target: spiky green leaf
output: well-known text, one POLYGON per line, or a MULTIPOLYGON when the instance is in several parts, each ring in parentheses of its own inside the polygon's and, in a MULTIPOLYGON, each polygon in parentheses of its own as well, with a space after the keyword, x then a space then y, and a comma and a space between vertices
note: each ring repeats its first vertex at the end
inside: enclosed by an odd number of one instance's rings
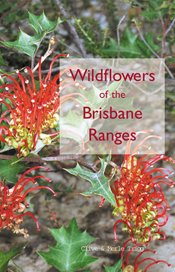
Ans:
POLYGON ((96 261, 98 259, 92 257, 88 255, 86 250, 86 246, 96 239, 86 233, 86 231, 82 232, 79 231, 76 220, 74 217, 69 224, 68 228, 63 226, 58 229, 50 229, 50 231, 57 243, 55 247, 49 247, 50 251, 46 252, 39 251, 37 252, 48 264, 52 265, 57 268, 61 272, 73 272, 78 269, 87 267, 91 263, 96 261))
POLYGON ((16 41, 12 42, 2 42, 4 45, 10 48, 14 48, 24 53, 33 58, 36 53, 36 52, 39 47, 41 42, 46 34, 46 32, 42 32, 41 34, 34 35, 36 36, 31 36, 27 34, 21 30, 20 29, 19 37, 16 41))
POLYGON ((19 36, 17 40, 13 42, 2 42, 4 45, 10 48, 14 48, 24 53, 33 58, 35 55, 42 41, 47 34, 53 31, 54 31, 57 26, 57 25, 70 18, 59 19, 61 18, 59 16, 57 20, 52 22, 53 21, 48 20, 44 13, 44 12, 39 16, 37 16, 29 12, 29 25, 35 30, 36 34, 35 36, 31 36, 21 30, 20 31, 19 36))
POLYGON ((43 10, 43 13, 39 16, 37 16, 29 12, 28 11, 29 17, 29 25, 34 29, 37 34, 41 34, 44 31, 46 31, 46 34, 53 32, 56 29, 57 25, 69 19, 70 18, 62 18, 62 20, 59 16, 58 19, 55 21, 50 21, 45 15, 43 10))
POLYGON ((161 8, 163 1, 161 0, 149 0, 149 4, 147 8, 147 10, 142 13, 141 12, 141 16, 148 18, 149 20, 153 20, 154 18, 163 17, 164 14, 168 12, 168 8, 163 8, 163 7, 161 8))
POLYGON ((100 159, 101 163, 101 167, 99 171, 95 173, 82 169, 78 163, 75 168, 71 169, 64 169, 71 174, 76 176, 78 175, 87 180, 91 182, 92 186, 92 188, 88 191, 81 193, 82 195, 87 196, 91 196, 94 194, 102 196, 109 202, 113 205, 115 206, 116 204, 116 202, 113 194, 110 188, 109 180, 105 175, 105 170, 108 164, 108 162, 110 159, 110 157, 106 157, 109 159, 100 159))
MULTIPOLYGON (((142 53, 140 49, 137 44, 137 39, 138 35, 133 34, 128 28, 125 31, 124 35, 121 39, 120 44, 120 54, 122 57, 129 58, 140 58, 142 55, 142 53)), ((118 53, 118 43, 116 42, 112 39, 110 39, 109 48, 105 49, 102 50, 102 51, 110 56, 115 57, 117 57, 118 53)))

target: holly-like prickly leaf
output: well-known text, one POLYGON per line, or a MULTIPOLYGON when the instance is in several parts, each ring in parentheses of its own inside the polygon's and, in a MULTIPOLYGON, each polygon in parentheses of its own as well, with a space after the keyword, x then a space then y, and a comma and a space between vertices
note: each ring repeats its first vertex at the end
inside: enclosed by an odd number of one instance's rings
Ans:
POLYGON ((17 164, 11 165, 9 165, 13 162, 10 160, 0 160, 0 175, 1 179, 5 178, 5 180, 6 180, 13 183, 17 183, 18 181, 17 174, 26 170, 26 167, 24 165, 16 163, 17 164))
MULTIPOLYGON (((171 5, 171 3, 168 1, 163 1, 161 5, 162 6, 160 6, 157 8, 156 9, 170 8, 172 8, 171 5)), ((172 5, 172 6, 173 6, 174 5, 172 5)))
POLYGON ((148 5, 147 10, 140 14, 142 17, 146 17, 147 19, 152 20, 157 17, 159 17, 159 12, 155 10, 150 6, 149 7, 148 5))
POLYGON ((137 37, 139 36, 134 34, 127 28, 125 31, 123 38, 121 39, 120 46, 120 53, 122 57, 131 58, 140 58, 142 53, 137 44, 137 37))
POLYGON ((71 169, 64 169, 71 174, 76 176, 78 175, 87 180, 91 182, 92 186, 92 188, 88 191, 81 193, 82 195, 86 196, 90 196, 93 194, 99 195, 102 196, 109 202, 113 205, 116 206, 116 202, 113 194, 110 188, 109 180, 106 176, 105 178, 105 170, 107 166, 108 163, 107 160, 102 159, 100 158, 101 163, 101 167, 99 171, 95 173, 82 169, 78 163, 77 164, 75 168, 71 169))
POLYGON ((12 42, 2 42, 4 45, 10 48, 14 48, 24 53, 33 58, 36 53, 36 52, 39 47, 41 42, 46 34, 46 30, 44 33, 44 31, 40 34, 34 35, 36 36, 31 36, 27 34, 21 30, 20 31, 19 37, 16 41, 12 42))
POLYGON ((13 247, 12 248, 10 251, 5 253, 1 250, 0 251, 0 272, 5 272, 7 270, 9 261, 14 258, 19 254, 21 253, 28 243, 28 242, 26 243, 20 247, 17 248, 13 247))
MULTIPOLYGON (((138 35, 135 35, 127 28, 125 31, 123 38, 121 38, 120 45, 120 54, 122 57, 129 58, 140 58, 142 54, 142 53, 140 49, 137 44, 137 39, 138 35)), ((106 49, 103 49, 102 51, 110 56, 116 57, 118 54, 118 43, 113 40, 114 39, 110 39, 110 47, 106 49)))
POLYGON ((74 217, 69 224, 68 228, 63 226, 58 229, 50 229, 50 231, 57 243, 55 247, 49 247, 50 251, 46 252, 39 251, 37 252, 48 264, 52 265, 57 268, 61 272, 73 272, 78 269, 87 267, 90 263, 94 262, 99 259, 92 257, 88 255, 86 250, 86 246, 95 240, 95 238, 87 234, 86 231, 82 232, 79 231, 76 220, 74 217))
POLYGON ((122 259, 118 261, 115 265, 111 267, 112 266, 104 266, 106 272, 121 272, 122 270, 121 271, 122 263, 122 259))
POLYGON ((35 36, 31 36, 20 30, 19 38, 16 41, 12 42, 1 42, 6 46, 12 48, 14 48, 24 53, 33 58, 35 55, 43 39, 46 35, 54 30, 57 26, 59 24, 68 19, 70 18, 67 18, 61 19, 58 17, 57 21, 53 21, 48 20, 44 13, 44 11, 41 16, 36 16, 29 12, 29 25, 36 31, 36 35, 35 36))
MULTIPOLYGON (((152 49, 154 52, 158 51, 161 47, 155 44, 154 44, 152 32, 150 31, 149 31, 146 36, 145 39, 148 44, 152 49)), ((153 53, 151 51, 148 47, 143 41, 139 40, 138 39, 137 43, 141 49, 143 53, 144 56, 150 58, 153 53)))
POLYGON ((148 18, 149 20, 153 20, 154 18, 163 17, 163 15, 167 13, 168 12, 168 8, 161 8, 162 2, 164 1, 160 0, 149 0, 149 4, 147 8, 147 10, 142 13, 141 12, 141 16, 148 18))
POLYGON ((150 4, 152 8, 156 9, 156 10, 160 8, 163 2, 163 0, 149 0, 149 4, 150 4))
POLYGON ((56 29, 57 25, 69 19, 70 18, 66 18, 60 19, 62 18, 58 17, 57 21, 52 21, 48 20, 43 11, 43 13, 39 16, 37 16, 29 12, 28 11, 29 17, 29 25, 35 30, 37 34, 41 34, 44 31, 46 31, 46 34, 53 32, 56 29))

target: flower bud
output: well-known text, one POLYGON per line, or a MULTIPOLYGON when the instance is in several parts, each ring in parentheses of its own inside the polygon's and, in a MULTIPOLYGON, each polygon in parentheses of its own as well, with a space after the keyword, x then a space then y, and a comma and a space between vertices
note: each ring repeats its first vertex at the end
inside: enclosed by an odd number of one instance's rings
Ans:
POLYGON ((124 272, 134 272, 134 267, 130 265, 129 265, 126 267, 125 268, 123 271, 124 272))
POLYGON ((7 146, 12 146, 13 144, 13 137, 7 136, 5 139, 5 140, 7 143, 6 142, 7 146))
POLYGON ((29 153, 29 149, 24 147, 20 150, 22 154, 25 158, 29 153))
POLYGON ((42 142, 46 145, 50 145, 51 143, 51 138, 49 136, 44 138, 43 137, 42 142))

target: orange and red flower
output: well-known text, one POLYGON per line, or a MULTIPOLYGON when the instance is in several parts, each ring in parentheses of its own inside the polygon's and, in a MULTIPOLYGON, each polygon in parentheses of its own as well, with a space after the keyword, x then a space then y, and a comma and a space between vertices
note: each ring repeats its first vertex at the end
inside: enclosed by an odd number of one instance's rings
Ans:
MULTIPOLYGON (((148 169, 154 166, 155 163, 161 160, 169 161, 169 160, 175 163, 175 160, 164 155, 156 154, 152 159, 146 159, 147 155, 155 152, 150 151, 137 160, 136 156, 137 150, 149 136, 148 135, 133 151, 131 155, 130 152, 131 141, 128 141, 123 164, 120 170, 120 176, 114 183, 114 187, 110 187, 116 199, 116 206, 113 212, 113 216, 119 216, 121 213, 121 218, 114 224, 114 232, 115 240, 117 240, 116 231, 117 224, 121 222, 124 224, 122 230, 129 233, 131 238, 134 243, 138 240, 144 244, 148 244, 151 240, 151 238, 155 240, 165 240, 165 234, 160 231, 160 227, 164 226, 168 220, 168 216, 165 210, 170 209, 160 186, 161 183, 166 184, 170 187, 173 187, 175 183, 170 179, 166 172, 173 175, 172 171, 162 168, 148 169), (166 207, 162 204, 165 203, 166 207)), ((156 135, 151 137, 157 137, 156 135)), ((144 133, 148 131, 143 131, 144 133)))
POLYGON ((29 205, 26 201, 25 198, 29 192, 34 191, 32 190, 42 189, 44 188, 50 190, 55 196, 56 194, 50 187, 44 186, 39 186, 31 188, 24 192, 23 191, 26 185, 30 182, 34 183, 35 184, 37 183, 35 179, 38 178, 44 178, 49 182, 52 180, 40 175, 33 177, 25 177, 26 174, 35 169, 40 168, 46 169, 47 171, 50 169, 42 166, 36 166, 25 172, 14 187, 10 189, 1 182, 0 183, 0 230, 1 230, 6 227, 16 233, 20 233, 24 234, 25 238, 27 235, 27 230, 25 229, 20 229, 20 226, 23 222, 22 216, 28 215, 32 217, 35 221, 36 222, 37 230, 40 230, 39 225, 37 220, 31 213, 27 212, 23 213, 29 205))
MULTIPOLYGON (((63 73, 69 74, 68 72, 71 67, 67 68, 59 73, 51 80, 51 73, 53 64, 58 57, 67 57, 68 55, 61 54, 55 57, 51 63, 49 71, 45 78, 42 80, 41 67, 41 57, 39 61, 39 89, 37 92, 34 76, 30 67, 26 67, 24 71, 30 74, 31 80, 30 83, 26 76, 24 79, 22 75, 17 69, 16 72, 19 77, 20 83, 12 77, 8 75, 3 75, 0 77, 7 77, 14 82, 11 84, 5 84, 0 87, 0 89, 5 88, 6 92, 0 94, 0 102, 6 105, 9 109, 2 116, 0 123, 5 120, 8 125, 0 126, 0 140, 9 146, 12 146, 18 149, 19 156, 27 156, 29 152, 35 149, 38 139, 42 140, 44 144, 51 144, 51 137, 64 132, 60 131, 46 135, 46 131, 49 129, 55 128, 59 119, 58 111, 61 103, 71 98, 77 104, 76 100, 71 96, 77 95, 84 96, 79 93, 74 93, 60 97, 61 91, 68 86, 73 85, 83 88, 84 87, 80 85, 71 78, 67 78, 62 81, 61 76, 63 73), (11 102, 13 106, 12 107, 3 99, 8 98, 11 102), (10 122, 5 116, 9 111, 11 120, 10 122), (3 134, 6 136, 4 140, 3 134)), ((84 147, 84 142, 80 135, 75 134, 82 139, 83 149, 84 147)), ((66 132, 71 133, 70 131, 63 131, 66 132)))

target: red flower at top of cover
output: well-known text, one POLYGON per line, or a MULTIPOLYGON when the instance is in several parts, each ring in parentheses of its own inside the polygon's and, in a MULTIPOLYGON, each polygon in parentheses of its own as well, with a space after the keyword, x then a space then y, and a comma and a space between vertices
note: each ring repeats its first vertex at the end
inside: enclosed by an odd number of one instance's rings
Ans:
MULTIPOLYGON (((155 163, 161 160, 169 161, 169 160, 175 163, 175 160, 164 155, 157 154, 153 157, 149 159, 146 159, 147 155, 156 152, 149 151, 139 159, 136 158, 137 150, 141 145, 149 149, 149 147, 143 144, 145 140, 151 137, 160 138, 157 136, 147 136, 133 151, 130 155, 131 140, 127 142, 126 150, 123 164, 120 170, 120 176, 114 183, 114 187, 110 187, 116 199, 116 206, 113 212, 113 216, 119 216, 121 213, 121 218, 114 224, 114 232, 115 240, 117 240, 116 232, 116 228, 119 222, 123 222, 123 231, 129 233, 134 243, 138 240, 142 243, 148 244, 152 238, 155 240, 165 240, 165 234, 160 231, 160 227, 165 225, 168 219, 168 216, 165 208, 170 209, 160 186, 161 183, 166 184, 172 188, 175 184, 166 173, 173 174, 173 172, 167 169, 159 168, 152 169, 155 163), (166 207, 161 204, 166 203, 166 207)), ((136 134, 142 133, 146 133, 149 131, 141 131, 136 134)))
MULTIPOLYGON (((9 75, 2 75, 1 77, 5 76, 14 82, 11 84, 5 84, 0 87, 0 89, 5 88, 6 92, 0 94, 0 102, 6 105, 9 109, 2 116, 0 122, 6 121, 10 127, 6 126, 0 126, 0 140, 9 146, 13 146, 18 149, 18 153, 23 156, 27 156, 30 150, 35 150, 36 143, 40 138, 46 144, 50 144, 51 140, 50 136, 54 136, 63 132, 75 134, 82 139, 82 147, 84 150, 84 142, 80 135, 70 131, 61 131, 50 134, 43 134, 49 129, 55 128, 59 119, 58 111, 61 103, 71 98, 77 104, 76 100, 71 96, 77 95, 84 96, 79 93, 74 93, 60 97, 60 94, 62 90, 70 85, 74 85, 80 88, 85 88, 71 78, 61 79, 61 75, 65 73, 69 75, 69 69, 74 67, 67 68, 59 73, 51 80, 51 73, 54 62, 59 57, 67 57, 68 55, 61 54, 54 58, 50 65, 49 71, 44 80, 42 80, 41 69, 41 57, 39 61, 39 92, 37 89, 32 71, 29 66, 24 69, 25 72, 30 74, 31 80, 30 83, 26 76, 24 79, 22 75, 17 69, 16 72, 20 78, 20 83, 9 75), (5 98, 9 99, 13 105, 12 107, 4 100, 5 98), (5 116, 9 111, 11 120, 10 122, 5 116), (5 139, 1 136, 6 135, 5 139), (11 93, 7 91, 11 89, 11 93)), ((87 103, 88 101, 83 97, 87 103)))

